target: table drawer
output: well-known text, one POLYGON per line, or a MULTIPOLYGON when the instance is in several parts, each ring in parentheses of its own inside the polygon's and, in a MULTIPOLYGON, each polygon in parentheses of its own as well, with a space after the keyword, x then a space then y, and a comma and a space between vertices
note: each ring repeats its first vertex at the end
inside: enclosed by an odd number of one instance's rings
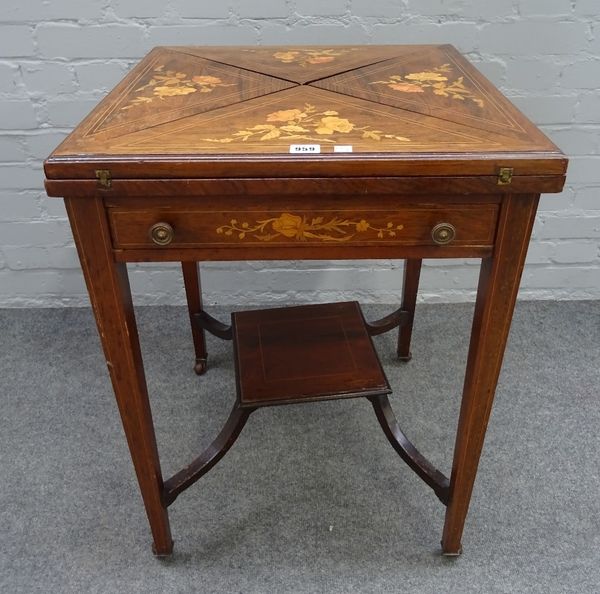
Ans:
POLYGON ((108 209, 114 247, 118 249, 150 249, 226 247, 237 248, 262 246, 327 245, 362 245, 469 246, 488 247, 493 245, 499 206, 495 203, 440 204, 421 204, 381 207, 314 206, 308 209, 287 204, 280 208, 249 207, 242 209, 227 209, 203 208, 196 205, 185 208, 165 208, 113 207, 108 209))

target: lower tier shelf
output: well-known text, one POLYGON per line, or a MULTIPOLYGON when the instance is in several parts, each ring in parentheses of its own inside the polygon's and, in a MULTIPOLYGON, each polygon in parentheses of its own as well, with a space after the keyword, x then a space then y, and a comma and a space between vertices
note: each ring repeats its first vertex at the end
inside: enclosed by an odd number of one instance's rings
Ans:
POLYGON ((237 312, 232 314, 232 325, 239 406, 256 408, 262 406, 355 397, 366 397, 392 393, 369 334, 360 306, 357 302, 333 303, 237 312))

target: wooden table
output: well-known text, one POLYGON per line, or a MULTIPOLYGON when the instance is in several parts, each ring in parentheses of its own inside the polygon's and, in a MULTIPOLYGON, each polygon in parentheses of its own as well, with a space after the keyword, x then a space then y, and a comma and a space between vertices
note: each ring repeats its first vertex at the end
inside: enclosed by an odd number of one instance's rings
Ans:
MULTIPOLYGON (((447 507, 442 543, 443 554, 459 555, 463 529, 540 192, 561 191, 568 162, 562 153, 451 46, 242 47, 163 47, 154 49, 99 105, 51 155, 45 163, 47 194, 64 197, 125 431, 158 555, 170 555, 172 544, 167 508, 178 494, 213 466, 233 443, 250 412, 261 405, 300 401, 308 392, 294 393, 286 372, 297 344, 259 351, 275 366, 258 375, 252 371, 267 364, 257 356, 257 336, 276 345, 290 328, 308 328, 304 348, 322 346, 324 369, 346 348, 348 365, 333 386, 320 376, 310 400, 352 395, 369 397, 390 443, 447 507), (162 478, 125 262, 182 261, 196 353, 196 372, 206 371, 205 329, 224 339, 234 338, 238 368, 238 397, 226 426, 206 452, 166 482, 162 478), (430 465, 399 428, 387 400, 389 388, 372 349, 369 336, 399 327, 398 356, 407 361, 422 258, 481 258, 482 262, 451 475, 449 479, 430 465), (197 261, 406 258, 402 306, 383 320, 366 323, 355 305, 336 304, 308 310, 276 310, 234 319, 233 329, 203 311, 197 261), (265 384, 276 376, 283 392, 266 391, 265 384), (243 328, 256 334, 235 337, 243 328), (289 358, 277 364, 281 352, 289 358)), ((307 371, 299 368, 303 385, 309 386, 307 371)))

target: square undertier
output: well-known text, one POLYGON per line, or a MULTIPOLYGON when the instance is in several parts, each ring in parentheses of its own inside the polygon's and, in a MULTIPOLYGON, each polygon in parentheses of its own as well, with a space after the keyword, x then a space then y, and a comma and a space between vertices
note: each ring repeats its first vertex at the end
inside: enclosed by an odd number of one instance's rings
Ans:
POLYGON ((232 314, 232 321, 238 397, 242 408, 384 394, 389 394, 391 390, 366 327, 362 312, 357 302, 333 303, 238 312, 232 314))

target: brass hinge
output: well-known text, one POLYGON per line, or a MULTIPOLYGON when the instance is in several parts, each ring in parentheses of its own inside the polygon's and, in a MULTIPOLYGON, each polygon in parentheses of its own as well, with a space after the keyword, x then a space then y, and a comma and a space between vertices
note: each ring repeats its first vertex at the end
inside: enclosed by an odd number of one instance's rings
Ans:
POLYGON ((98 185, 102 188, 107 189, 111 187, 112 183, 112 178, 110 170, 95 170, 96 179, 98 180, 98 185))
POLYGON ((506 185, 511 184, 513 175, 513 168, 503 167, 499 171, 497 182, 498 185, 506 185))

